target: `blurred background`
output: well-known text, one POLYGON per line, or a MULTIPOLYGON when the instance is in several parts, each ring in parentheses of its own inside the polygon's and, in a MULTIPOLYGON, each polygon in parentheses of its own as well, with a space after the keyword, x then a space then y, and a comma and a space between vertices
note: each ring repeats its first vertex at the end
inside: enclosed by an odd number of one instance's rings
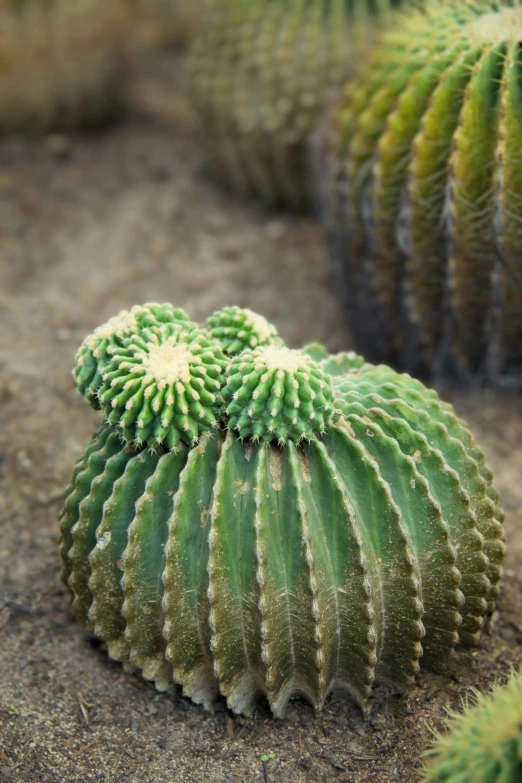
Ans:
MULTIPOLYGON (((188 70, 189 45, 205 14, 213 13, 208 0, 54 0, 48 3, 0 1, 0 500, 0 781, 32 783, 38 781, 118 781, 239 783, 243 781, 413 781, 429 732, 425 720, 438 721, 447 706, 456 706, 465 685, 492 682, 507 666, 522 663, 522 485, 522 401, 515 392, 445 388, 444 393, 469 422, 496 475, 506 510, 507 559, 499 607, 474 657, 474 665, 449 682, 428 676, 417 683, 407 701, 379 688, 370 721, 346 700, 333 700, 319 719, 304 702, 291 703, 287 722, 281 726, 263 711, 251 720, 219 711, 211 716, 185 700, 168 698, 102 656, 72 622, 59 576, 57 518, 64 486, 98 419, 75 391, 71 375, 75 352, 85 335, 123 308, 150 301, 168 301, 185 308, 194 320, 203 320, 218 307, 235 304, 263 313, 292 348, 317 339, 333 352, 355 348, 332 279, 323 229, 311 210, 291 211, 286 204, 267 205, 216 183, 207 149, 218 132, 227 139, 227 126, 190 107, 188 70)), ((339 59, 338 76, 323 90, 329 102, 336 78, 340 85, 352 67, 339 59)), ((228 87, 217 79, 207 89, 227 96, 228 87)), ((307 107, 324 85, 310 81, 307 107)), ((294 127, 315 127, 316 115, 294 127)), ((332 26, 337 41, 342 33, 339 18, 332 26)), ((218 55, 208 51, 207 75, 218 55)), ((215 18, 219 35, 233 37, 215 18)), ((321 166, 321 149, 314 162, 321 166)))

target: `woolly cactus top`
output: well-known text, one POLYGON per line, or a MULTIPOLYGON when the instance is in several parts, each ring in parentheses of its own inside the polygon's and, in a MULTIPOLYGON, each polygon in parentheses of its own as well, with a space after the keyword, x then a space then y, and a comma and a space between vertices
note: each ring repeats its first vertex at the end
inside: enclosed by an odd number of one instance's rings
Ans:
MULTIPOLYGON (((93 407, 102 409, 107 421, 118 428, 124 438, 136 444, 173 449, 181 442, 191 445, 196 444, 202 433, 219 427, 233 429, 242 439, 300 443, 324 432, 334 410, 332 389, 328 372, 306 352, 289 350, 278 336, 276 328, 262 316, 247 309, 228 307, 214 313, 203 328, 192 322, 184 311, 167 304, 150 303, 123 311, 96 329, 84 341, 78 351, 73 375, 78 389, 93 407)), ((327 352, 318 345, 318 356, 322 359, 327 352)))
POLYGON ((520 40, 522 25, 522 8, 511 8, 509 7, 502 9, 496 9, 474 20, 469 23, 467 29, 471 43, 478 45, 485 43, 499 44, 510 41, 514 42, 520 40))
POLYGON ((189 445, 197 441, 202 432, 216 427, 220 406, 220 391, 224 381, 225 359, 219 343, 198 329, 172 323, 130 335, 120 347, 113 348, 111 358, 104 370, 98 396, 109 422, 121 427, 126 438, 140 443, 152 441, 173 448, 181 439, 189 445))

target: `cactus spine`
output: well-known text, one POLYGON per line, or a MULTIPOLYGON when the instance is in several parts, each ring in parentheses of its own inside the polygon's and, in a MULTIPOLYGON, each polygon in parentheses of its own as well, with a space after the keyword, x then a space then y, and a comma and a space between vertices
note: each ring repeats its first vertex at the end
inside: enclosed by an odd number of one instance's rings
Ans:
POLYGON ((399 0, 306 0, 249 0, 216 0, 207 11, 194 40, 190 70, 193 103, 200 122, 202 139, 207 149, 210 167, 217 178, 242 196, 257 196, 272 205, 287 205, 299 210, 309 205, 307 174, 307 140, 316 119, 330 92, 340 87, 353 69, 354 63, 373 35, 377 22, 388 18, 399 0))
POLYGON ((449 372, 465 378, 485 370, 493 379, 522 369, 522 281, 520 211, 522 200, 522 112, 520 36, 522 9, 515 0, 487 0, 477 3, 463 1, 428 5, 424 13, 412 12, 387 34, 371 62, 346 89, 333 120, 330 167, 335 182, 325 203, 325 218, 333 257, 344 292, 351 324, 363 352, 371 359, 393 361, 403 367, 449 372))
POLYGON ((128 78, 127 15, 124 0, 13 0, 4 0, 0 7, 0 133, 45 131, 55 128, 72 128, 97 125, 115 117, 123 109, 128 78))
POLYGON ((433 757, 425 769, 424 783, 458 783, 468 781, 480 781, 484 783, 516 783, 522 779, 522 672, 512 675, 507 685, 495 687, 490 693, 482 694, 474 692, 472 702, 466 706, 463 714, 452 713, 447 724, 448 733, 437 736, 434 746, 427 755, 433 757))
MULTIPOLYGON (((62 578, 71 593, 76 617, 107 643, 110 656, 140 670, 162 690, 178 682, 187 696, 209 707, 220 693, 235 712, 250 713, 260 695, 266 696, 275 715, 282 715, 290 696, 299 693, 320 709, 332 687, 345 687, 363 708, 375 680, 407 688, 420 665, 440 673, 452 666, 456 647, 475 644, 486 613, 494 608, 503 553, 502 514, 490 471, 464 423, 432 392, 408 376, 368 364, 352 353, 332 357, 318 344, 301 352, 270 344, 229 357, 221 408, 214 410, 220 427, 199 432, 194 440, 179 438, 173 448, 150 435, 138 440, 111 420, 99 428, 74 471, 61 519, 62 578)), ((193 331, 173 321, 175 334, 189 346, 193 331)), ((126 342, 127 353, 142 353, 132 336, 126 342)), ((103 372, 99 398, 111 374, 110 363, 103 372)))

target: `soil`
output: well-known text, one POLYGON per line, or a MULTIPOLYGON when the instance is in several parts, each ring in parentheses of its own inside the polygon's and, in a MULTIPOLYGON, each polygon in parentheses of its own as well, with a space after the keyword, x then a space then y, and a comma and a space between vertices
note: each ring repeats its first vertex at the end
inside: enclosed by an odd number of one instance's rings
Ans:
POLYGON ((336 781, 340 783, 417 781, 421 755, 430 742, 432 727, 441 727, 446 708, 457 708, 470 685, 483 689, 522 663, 522 398, 481 393, 451 395, 459 414, 468 419, 495 472, 506 510, 507 557, 498 607, 477 649, 449 680, 421 673, 407 697, 381 687, 375 690, 368 719, 344 696, 334 693, 320 716, 300 699, 291 702, 285 720, 274 720, 264 704, 251 719, 232 715, 221 705, 211 714, 181 697, 156 693, 153 687, 109 660, 98 644, 73 623, 65 590, 59 581, 58 526, 62 490, 98 419, 75 392, 70 374, 75 350, 85 335, 108 317, 139 301, 172 301, 200 320, 216 308, 236 302, 264 313, 292 346, 317 339, 333 350, 352 347, 331 285, 322 233, 315 221, 268 213, 255 204, 241 204, 207 181, 187 102, 182 58, 172 53, 148 57, 141 63, 130 117, 101 135, 69 138, 54 135, 44 140, 7 140, 0 143, 0 341, 0 780, 4 783, 139 783, 204 783, 336 781))

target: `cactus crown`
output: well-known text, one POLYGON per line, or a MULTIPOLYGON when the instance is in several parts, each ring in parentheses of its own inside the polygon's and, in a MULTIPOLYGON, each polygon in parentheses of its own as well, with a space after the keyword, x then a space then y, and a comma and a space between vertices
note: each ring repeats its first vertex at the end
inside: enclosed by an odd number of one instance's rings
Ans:
POLYGON ((434 746, 426 755, 433 757, 425 769, 424 783, 442 783, 446 781, 483 781, 487 783, 506 781, 516 781, 522 779, 522 672, 512 675, 506 686, 496 686, 490 693, 480 694, 474 691, 472 698, 463 713, 451 713, 447 723, 448 733, 438 735, 434 746))
POLYGON ((478 45, 485 43, 500 44, 511 41, 520 41, 522 29, 522 8, 512 8, 508 7, 501 10, 492 11, 468 23, 467 30, 471 43, 478 45))
POLYGON ((198 440, 202 432, 216 427, 220 406, 220 391, 224 381, 225 359, 219 343, 197 328, 187 328, 182 324, 173 323, 135 333, 124 339, 121 347, 111 347, 110 359, 103 372, 103 382, 97 395, 106 412, 108 420, 121 428, 125 437, 138 443, 154 441, 158 445, 165 444, 171 449, 182 439, 190 445, 198 440))
POLYGON ((272 440, 276 438, 282 444, 288 439, 298 443, 304 438, 310 440, 315 433, 324 432, 332 411, 332 389, 326 374, 312 359, 301 352, 282 347, 268 346, 252 350, 245 350, 230 363, 227 374, 227 383, 223 392, 223 398, 230 428, 237 430, 241 437, 251 436, 255 439, 272 440))
POLYGON ((139 333, 143 328, 156 329, 163 323, 189 322, 188 316, 182 309, 173 307, 169 304, 148 303, 142 306, 134 306, 130 311, 124 310, 95 329, 93 333, 85 338, 78 350, 73 375, 77 389, 96 410, 100 407, 98 395, 102 382, 102 373, 109 360, 111 353, 115 347, 122 347, 125 340, 130 336, 139 333))

